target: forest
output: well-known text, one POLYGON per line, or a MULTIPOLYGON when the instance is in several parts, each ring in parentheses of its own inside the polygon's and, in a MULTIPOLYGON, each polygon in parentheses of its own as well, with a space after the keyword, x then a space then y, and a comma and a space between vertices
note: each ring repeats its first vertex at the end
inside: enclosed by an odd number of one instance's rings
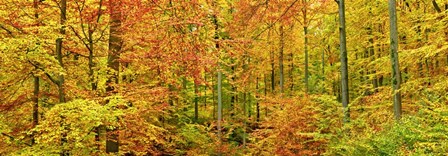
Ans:
POLYGON ((49 156, 119 155, 132 156, 157 155, 253 155, 257 156, 310 155, 352 156, 379 155, 446 155, 448 151, 448 25, 448 1, 444 0, 0 0, 0 155, 49 156))

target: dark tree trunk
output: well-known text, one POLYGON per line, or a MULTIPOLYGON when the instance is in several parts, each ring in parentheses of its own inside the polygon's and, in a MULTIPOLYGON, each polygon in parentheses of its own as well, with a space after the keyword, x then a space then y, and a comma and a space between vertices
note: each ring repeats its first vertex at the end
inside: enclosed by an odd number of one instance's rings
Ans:
MULTIPOLYGON (((110 25, 109 44, 109 48, 107 64, 108 68, 111 70, 110 76, 107 82, 106 92, 110 95, 116 94, 117 90, 114 86, 118 84, 119 67, 119 63, 118 61, 122 47, 122 43, 123 41, 121 37, 121 23, 122 25, 121 18, 122 18, 121 11, 121 0, 109 0, 110 12, 110 25)), ((117 153, 119 150, 119 144, 118 135, 114 129, 107 129, 106 152, 109 153, 117 153)))

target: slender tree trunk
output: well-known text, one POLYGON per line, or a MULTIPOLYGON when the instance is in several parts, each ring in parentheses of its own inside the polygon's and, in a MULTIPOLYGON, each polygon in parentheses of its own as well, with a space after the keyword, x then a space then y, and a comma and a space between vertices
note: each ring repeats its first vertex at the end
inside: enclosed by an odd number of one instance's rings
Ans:
POLYGON ((392 65, 392 78, 394 109, 395 119, 398 120, 401 118, 402 111, 401 100, 400 86, 401 84, 401 78, 399 65, 398 54, 397 49, 398 51, 398 31, 397 24, 396 5, 396 1, 394 0, 389 0, 389 6, 390 28, 390 53, 392 65))
POLYGON ((348 123, 350 120, 350 113, 348 103, 349 105, 349 98, 348 77, 347 53, 346 46, 346 38, 345 17, 345 4, 344 0, 339 0, 339 18, 340 28, 339 26, 340 32, 340 49, 341 69, 341 75, 342 103, 344 111, 344 120, 343 118, 344 123, 348 123))
MULTIPOLYGON (((89 80, 91 84, 91 89, 94 94, 97 89, 97 85, 95 81, 94 73, 94 69, 93 69, 95 65, 93 61, 94 54, 93 34, 93 30, 90 30, 90 24, 88 25, 89 31, 88 31, 89 49, 88 63, 89 71, 89 80)), ((95 140, 97 144, 97 149, 100 150, 100 137, 99 135, 100 131, 100 127, 96 127, 94 131, 95 131, 95 140)), ((100 6, 101 8, 101 3, 100 6)), ((99 14, 98 16, 100 16, 99 14)))
MULTIPOLYGON (((220 62, 218 62, 218 72, 217 85, 218 103, 218 114, 217 112, 218 118, 217 124, 218 134, 219 144, 219 148, 221 148, 222 142, 221 121, 222 123, 222 70, 222 66, 220 62)), ((216 15, 213 16, 213 20, 215 27, 215 40, 219 40, 219 35, 218 33, 219 29, 218 20, 216 15)), ((220 56, 217 58, 221 59, 220 52, 220 47, 218 42, 217 41, 215 45, 218 55, 220 56)), ((221 155, 221 150, 218 150, 218 155, 221 155)))
POLYGON ((204 73, 204 82, 205 80, 204 89, 204 97, 203 95, 204 102, 203 100, 204 104, 204 110, 208 109, 207 108, 207 75, 208 74, 204 73))
MULTIPOLYGON (((274 96, 275 92, 275 66, 274 61, 275 55, 273 50, 271 49, 270 48, 271 64, 271 91, 274 96)), ((268 42, 270 42, 270 36, 271 32, 269 29, 268 35, 268 39, 267 37, 268 42)))
POLYGON ((259 86, 259 77, 257 77, 256 82, 256 121, 259 122, 260 117, 260 113, 259 98, 258 92, 259 86))
POLYGON ((284 92, 284 66, 283 62, 284 48, 285 41, 284 40, 284 28, 282 23, 280 26, 280 51, 279 62, 279 66, 280 74, 279 72, 280 80, 280 93, 283 94, 284 92))
MULTIPOLYGON (((265 75, 264 80, 264 85, 265 83, 264 87, 265 85, 264 92, 264 100, 266 103, 267 97, 267 75, 265 75)), ((268 113, 268 109, 266 105, 265 107, 265 117, 267 117, 268 113)))
MULTIPOLYGON (((370 59, 370 61, 374 61, 375 59, 375 54, 374 41, 373 30, 372 26, 369 26, 368 30, 369 40, 368 52, 369 52, 368 56, 370 59)), ((376 71, 377 70, 373 69, 372 70, 373 79, 372 77, 373 92, 376 93, 378 90, 378 84, 376 76, 376 71)), ((369 14, 371 15, 371 11, 369 14)))
POLYGON ((290 81, 290 91, 292 95, 294 88, 294 76, 293 78, 294 73, 293 75, 294 69, 294 60, 293 53, 291 50, 290 57, 290 64, 291 62, 290 67, 289 77, 290 81))
MULTIPOLYGON (((235 78, 235 65, 232 65, 231 70, 232 70, 232 74, 231 78, 232 82, 231 87, 232 85, 232 90, 230 104, 230 115, 232 118, 235 114, 235 105, 237 98, 237 94, 235 84, 236 79, 235 78)), ((232 62, 233 64, 233 61, 232 62)))
MULTIPOLYGON (((257 109, 257 122, 260 121, 260 102, 258 94, 258 89, 260 85, 258 81, 258 76, 257 78, 256 92, 255 96, 256 94, 257 102, 257 107, 256 105, 257 109)), ((266 83, 265 85, 265 95, 266 93, 266 83)), ((265 81, 266 79, 266 74, 264 77, 265 81)))
MULTIPOLYGON (((66 31, 65 30, 65 23, 67 19, 66 16, 67 4, 66 0, 61 0, 59 4, 60 10, 60 24, 62 25, 59 31, 59 32, 61 36, 65 36, 66 31)), ((64 68, 63 61, 62 46, 63 48, 63 39, 64 38, 60 37, 56 39, 56 57, 61 68, 64 68)), ((64 75, 60 74, 59 76, 58 74, 58 79, 57 83, 58 89, 59 99, 59 103, 65 103, 64 82, 64 75)), ((68 153, 64 147, 68 140, 67 139, 67 134, 63 132, 61 140, 62 147, 62 151, 61 155, 68 155, 68 153)), ((64 123, 61 123, 61 126, 66 127, 64 123)), ((65 117, 66 116, 62 116, 63 121, 65 117)))
POLYGON ((308 27, 306 26, 303 27, 304 31, 304 37, 305 35, 304 41, 305 57, 305 91, 308 95, 309 91, 309 63, 308 56, 309 58, 308 49, 308 27))
POLYGON ((211 83, 212 89, 212 100, 213 110, 213 114, 212 112, 213 119, 216 119, 216 110, 215 95, 215 81, 214 76, 210 76, 212 77, 212 85, 211 83))
MULTIPOLYGON (((33 117, 32 128, 35 128, 39 123, 39 85, 39 77, 35 76, 33 76, 34 80, 33 105, 33 117)), ((36 19, 36 23, 39 27, 39 20, 38 22, 39 16, 38 11, 39 7, 38 6, 40 1, 38 0, 34 0, 33 2, 33 6, 35 10, 35 14, 34 15, 36 19)), ((35 143, 35 137, 33 133, 31 136, 31 145, 34 145, 35 143)), ((37 33, 39 33, 38 31, 37 33)))
MULTIPOLYGON (((39 88, 39 77, 34 76, 34 86, 33 105, 33 120, 32 127, 34 128, 38 125, 39 121, 39 88)), ((35 143, 35 141, 34 134, 32 135, 31 144, 34 145, 35 143)))
MULTIPOLYGON (((109 0, 110 12, 110 25, 109 44, 109 48, 107 64, 111 71, 109 79, 107 80, 107 84, 106 91, 109 95, 117 93, 117 88, 114 88, 114 85, 118 84, 119 70, 119 64, 118 60, 122 46, 121 30, 121 0, 109 0)), ((118 134, 116 134, 115 129, 107 129, 106 152, 109 153, 119 153, 119 145, 118 134)))
POLYGON ((247 127, 246 129, 247 125, 247 113, 246 98, 246 94, 248 93, 244 92, 243 95, 243 117, 244 115, 243 120, 243 148, 246 148, 246 131, 247 127))
MULTIPOLYGON (((62 26, 60 29, 60 33, 63 37, 64 36, 66 32, 65 29, 65 21, 67 20, 66 16, 67 4, 66 0, 61 0, 60 3, 60 12, 61 10, 60 19, 60 23, 62 26)), ((59 37, 56 41, 56 51, 57 59, 59 64, 63 69, 63 59, 62 61, 63 56, 62 52, 63 42, 63 38, 59 37)), ((59 98, 59 102, 64 103, 65 101, 65 97, 63 85, 64 83, 64 77, 62 74, 58 76, 58 86, 59 98)))
POLYGON ((199 91, 198 86, 195 81, 194 86, 195 93, 194 104, 194 120, 197 124, 198 120, 198 107, 199 97, 198 98, 199 91))

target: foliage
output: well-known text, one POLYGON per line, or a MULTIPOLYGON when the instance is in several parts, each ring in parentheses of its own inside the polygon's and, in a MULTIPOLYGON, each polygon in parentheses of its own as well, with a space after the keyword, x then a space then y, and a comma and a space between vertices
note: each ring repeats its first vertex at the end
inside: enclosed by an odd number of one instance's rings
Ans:
POLYGON ((448 55, 447 2, 442 0, 422 1, 398 1, 399 61, 403 77, 401 88, 403 119, 393 120, 389 29, 387 9, 389 4, 383 0, 346 0, 350 123, 342 123, 341 87, 337 3, 331 0, 188 0, 184 1, 162 0, 56 0, 1 0, 0 8, 0 155, 258 155, 442 155, 446 153, 448 97, 448 55), (217 72, 222 72, 222 121, 217 121, 218 95, 217 72), (119 153, 107 153, 107 141, 118 141, 119 153))

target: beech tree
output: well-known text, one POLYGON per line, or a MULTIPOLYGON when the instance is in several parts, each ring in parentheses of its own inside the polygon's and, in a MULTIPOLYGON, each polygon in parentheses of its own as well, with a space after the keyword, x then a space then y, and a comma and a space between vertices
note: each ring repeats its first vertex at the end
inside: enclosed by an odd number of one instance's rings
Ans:
POLYGON ((389 0, 389 7, 390 29, 390 52, 392 67, 392 79, 393 93, 393 97, 394 111, 395 119, 398 120, 401 118, 402 110, 400 87, 401 87, 401 79, 402 81, 401 75, 398 56, 398 35, 397 20, 396 5, 396 1, 394 0, 389 0))

